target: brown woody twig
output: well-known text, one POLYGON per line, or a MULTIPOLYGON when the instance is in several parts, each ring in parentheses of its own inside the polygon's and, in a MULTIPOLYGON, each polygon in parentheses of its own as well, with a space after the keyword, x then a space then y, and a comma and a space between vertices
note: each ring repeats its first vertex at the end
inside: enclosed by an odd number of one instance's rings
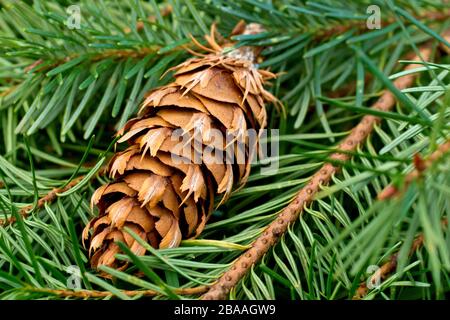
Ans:
MULTIPOLYGON (((405 191, 413 180, 418 179, 424 171, 431 167, 433 164, 442 159, 445 154, 450 151, 450 139, 448 141, 440 145, 426 160, 422 160, 420 157, 416 156, 414 160, 415 164, 415 170, 406 175, 402 189, 399 190, 391 184, 384 188, 379 194, 377 198, 380 200, 386 200, 397 196, 405 191)), ((396 269, 397 265, 398 252, 392 255, 387 262, 380 267, 369 279, 370 282, 374 284, 379 280, 385 280, 396 269)), ((353 298, 354 300, 358 300, 364 298, 368 292, 367 282, 363 281, 358 288, 353 298)), ((424 236, 422 232, 416 238, 413 243, 409 252, 410 256, 420 248, 421 248, 424 242, 424 236)), ((442 222, 443 226, 447 224, 447 219, 443 218, 442 222)))
MULTIPOLYGON (((107 291, 89 290, 71 290, 63 289, 35 288, 26 288, 27 290, 35 292, 51 294, 61 297, 66 298, 79 298, 83 299, 90 298, 103 298, 113 296, 115 295, 111 292, 107 291)), ((171 290, 176 294, 181 295, 196 295, 201 294, 207 291, 209 287, 207 286, 197 286, 199 287, 187 288, 176 288, 171 290)), ((154 296, 160 295, 160 293, 156 291, 152 290, 120 290, 125 295, 131 297, 140 295, 149 297, 154 296)))
MULTIPOLYGON (((430 167, 434 163, 442 158, 443 155, 450 151, 450 140, 440 145, 426 160, 422 160, 417 154, 414 159, 415 169, 406 176, 403 183, 402 190, 404 190, 409 186, 411 182, 419 177, 423 171, 430 167)), ((379 193, 377 198, 380 200, 385 200, 393 197, 399 194, 401 190, 391 184, 386 187, 379 193)))
MULTIPOLYGON (((370 283, 374 285, 379 281, 383 281, 391 274, 394 272, 397 266, 398 258, 398 251, 390 257, 388 261, 379 268, 369 279, 370 283)), ((412 244, 409 252, 409 256, 413 255, 413 254, 423 246, 425 240, 423 232, 415 238, 412 244)), ((352 299, 355 300, 359 300, 365 297, 370 289, 367 286, 367 282, 361 282, 361 283, 352 299)), ((442 221, 442 225, 446 226, 448 222, 445 218, 442 221)))
MULTIPOLYGON (((46 203, 51 203, 56 200, 59 193, 63 193, 71 189, 80 183, 86 175, 82 175, 75 178, 71 181, 65 186, 61 188, 56 188, 51 191, 41 198, 38 201, 35 209, 43 208, 46 203)), ((34 205, 30 204, 20 209, 19 212, 20 216, 24 217, 28 216, 30 211, 34 209, 34 205)), ((0 219, 0 227, 8 225, 16 222, 16 217, 11 217, 6 219, 0 219)), ((99 174, 102 175, 106 174, 108 165, 101 167, 98 171, 99 174)), ((0 180, 0 188, 3 186, 0 180)), ((90 167, 88 164, 86 167, 90 167)))
MULTIPOLYGON (((313 201, 314 197, 320 190, 322 185, 328 184, 332 176, 338 171, 339 167, 330 163, 326 163, 313 175, 308 184, 299 191, 291 203, 280 212, 277 217, 252 244, 251 248, 235 260, 232 264, 231 268, 222 275, 201 298, 205 300, 220 300, 225 299, 231 288, 233 288, 254 264, 258 262, 270 249, 276 243, 280 236, 286 232, 290 224, 295 222, 303 211, 304 207, 309 205, 313 201)), ((352 152, 362 143, 373 130, 374 126, 381 121, 381 118, 371 115, 366 115, 344 140, 343 140, 337 148, 345 153, 338 152, 331 155, 331 160, 343 162, 349 160, 352 152)), ((395 104, 396 100, 394 95, 389 91, 385 90, 381 97, 376 101, 372 108, 382 111, 389 111, 395 104)), ((409 74, 395 80, 394 85, 400 90, 411 86, 416 76, 415 74, 409 74)), ((430 58, 432 53, 432 49, 430 45, 425 45, 420 48, 420 55, 413 58, 413 60, 421 60, 421 56, 427 62, 430 58)), ((406 66, 406 70, 414 68, 418 66, 413 64, 406 66)))
MULTIPOLYGON (((149 54, 157 52, 162 47, 156 46, 152 46, 150 47, 144 47, 137 50, 129 49, 113 49, 105 50, 101 53, 94 56, 90 59, 94 62, 107 58, 113 57, 119 59, 130 58, 143 58, 149 54)), ((314 41, 323 41, 335 36, 340 35, 352 29, 356 29, 360 31, 367 29, 366 23, 358 21, 359 22, 342 25, 336 25, 317 32, 314 36, 314 41)), ((416 19, 421 20, 427 20, 435 22, 444 21, 450 18, 450 10, 442 10, 440 11, 432 11, 423 13, 415 16, 416 19)), ((39 70, 38 68, 34 71, 39 71, 48 70, 73 59, 79 55, 73 55, 60 60, 39 70)), ((161 16, 168 16, 172 11, 172 7, 170 6, 161 9, 161 16)), ((43 62, 38 60, 26 68, 25 68, 28 72, 43 62)), ((382 26, 385 26, 395 22, 395 19, 388 19, 381 22, 382 26)), ((142 21, 136 23, 138 31, 142 29, 144 25, 142 21)), ((180 45, 172 50, 186 50, 186 45, 180 45)), ((148 21, 155 21, 155 16, 150 16, 148 21)), ((447 46, 443 46, 443 50, 449 50, 447 46)), ((126 33, 132 31, 127 29, 123 31, 126 33)), ((11 93, 9 92, 3 95, 11 93)))
MULTIPOLYGON (((366 20, 362 21, 359 21, 355 23, 331 26, 323 31, 317 33, 317 40, 323 40, 328 39, 336 35, 339 35, 351 30, 352 29, 356 29, 360 32, 361 31, 366 31, 367 29, 366 20)), ((450 16, 450 9, 447 9, 439 11, 429 11, 413 16, 418 20, 425 20, 435 22, 440 22, 448 20, 450 16)), ((381 21, 381 27, 385 27, 397 21, 395 17, 387 19, 381 21)))
MULTIPOLYGON (((370 282, 375 285, 377 282, 377 280, 382 281, 386 279, 392 272, 394 272, 397 266, 398 252, 390 257, 388 261, 379 268, 370 278, 370 282)), ((366 282, 361 282, 361 283, 352 299, 355 300, 359 300, 366 296, 369 290, 367 286, 366 282)), ((415 238, 411 247, 409 254, 413 254, 416 250, 422 247, 424 239, 423 234, 421 234, 415 238)))
MULTIPOLYGON (((50 203, 57 199, 57 193, 62 193, 69 190, 77 185, 85 176, 80 176, 74 179, 63 188, 56 188, 51 191, 43 197, 39 199, 36 205, 36 208, 43 208, 46 203, 50 203)), ((27 217, 30 211, 34 208, 33 204, 20 208, 19 213, 22 217, 27 217)), ((9 225, 16 222, 16 218, 14 216, 4 219, 0 219, 0 227, 9 225)))
MULTIPOLYGON (((164 17, 169 15, 172 13, 173 9, 171 5, 166 5, 165 7, 161 8, 160 13, 161 16, 164 17)), ((138 21, 136 24, 136 29, 138 32, 143 30, 145 25, 144 22, 145 21, 138 21)), ((157 19, 156 15, 151 15, 147 17, 148 22, 153 23, 157 21, 157 19)), ((126 33, 130 33, 132 31, 131 28, 128 27, 124 29, 125 34, 126 33)))

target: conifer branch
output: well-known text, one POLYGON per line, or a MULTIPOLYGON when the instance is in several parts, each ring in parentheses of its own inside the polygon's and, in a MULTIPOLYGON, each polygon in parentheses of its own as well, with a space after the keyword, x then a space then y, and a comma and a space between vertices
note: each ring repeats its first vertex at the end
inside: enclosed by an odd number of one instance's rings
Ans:
MULTIPOLYGON (((230 269, 220 276, 217 282, 200 298, 206 300, 221 300, 225 299, 230 290, 242 279, 251 268, 257 262, 276 244, 278 239, 287 231, 290 224, 295 222, 303 212, 304 207, 309 205, 314 200, 314 196, 319 192, 322 186, 328 184, 335 173, 339 170, 339 166, 330 163, 326 163, 313 175, 308 184, 299 191, 291 203, 280 212, 275 220, 271 222, 263 232, 252 244, 251 248, 244 253, 234 261, 230 269)), ((351 158, 348 152, 353 152, 360 145, 364 142, 367 137, 373 130, 375 125, 379 123, 382 119, 372 115, 366 115, 344 140, 340 144, 337 149, 346 152, 344 153, 337 152, 331 155, 330 160, 347 161, 351 158)), ((381 97, 376 101, 372 108, 382 111, 388 111, 393 108, 396 102, 395 96, 392 92, 385 90, 381 97)), ((395 80, 394 84, 397 89, 401 90, 411 86, 416 78, 416 74, 409 74, 395 80)), ((411 60, 423 60, 428 61, 432 53, 432 49, 430 44, 426 44, 419 49, 420 56, 416 56, 411 60)), ((404 69, 407 70, 412 69, 418 66, 411 64, 404 69)))
MULTIPOLYGON (((137 49, 108 49, 98 54, 94 54, 91 58, 92 63, 105 59, 110 58, 122 59, 129 58, 134 58, 138 59, 159 51, 161 47, 155 45, 150 47, 145 47, 137 49)), ((352 29, 356 29, 360 32, 368 29, 365 21, 358 21, 358 22, 342 25, 332 26, 323 30, 319 30, 314 35, 314 41, 320 42, 340 35, 352 29)), ((436 22, 445 21, 450 18, 450 9, 446 10, 440 11, 430 11, 414 16, 418 20, 424 20, 436 22)), ((79 56, 78 54, 74 54, 47 66, 39 71, 43 71, 50 70, 79 56)), ((172 13, 172 6, 168 6, 161 9, 161 15, 166 16, 172 13)), ((394 17, 381 21, 381 26, 384 27, 395 22, 394 17)), ((40 59, 31 64, 25 71, 29 71, 44 61, 40 59)), ((172 48, 171 52, 179 50, 185 50, 189 44, 185 44, 172 48)), ((138 31, 142 30, 144 26, 143 22, 139 21, 136 26, 138 31)), ((147 19, 153 22, 156 18, 152 15, 147 19)), ((442 45, 443 50, 450 50, 448 47, 443 44, 442 45)), ((125 29, 124 33, 130 33, 131 29, 125 29)))
MULTIPOLYGON (((61 289, 39 288, 28 288, 27 286, 26 290, 39 293, 46 293, 57 296, 63 298, 78 298, 82 299, 93 298, 104 298, 112 296, 115 294, 109 291, 87 290, 77 290, 61 289)), ((173 288, 172 290, 175 294, 188 296, 189 295, 196 295, 201 294, 207 291, 209 287, 205 285, 191 288, 173 288)), ((153 290, 121 290, 120 292, 125 295, 129 297, 139 296, 152 297, 162 294, 158 292, 153 290)))
MULTIPOLYGON (((382 281, 386 279, 391 273, 395 271, 397 265, 398 253, 398 252, 390 256, 389 260, 378 269, 369 279, 370 282, 375 285, 378 280, 382 281)), ((361 282, 361 283, 352 299, 355 300, 359 300, 363 298, 367 295, 369 289, 368 288, 366 282, 361 282)), ((423 234, 419 234, 414 240, 408 255, 413 254, 417 250, 421 248, 424 242, 424 238, 423 234)))
MULTIPOLYGON (((390 275, 394 272, 397 266, 399 252, 397 252, 390 256, 390 257, 386 263, 385 263, 366 281, 361 282, 361 283, 352 299, 355 300, 359 300, 363 298, 368 294, 369 289, 367 286, 368 281, 374 285, 379 281, 383 281, 390 275)), ((420 233, 414 240, 409 251, 409 256, 412 255, 424 245, 425 239, 424 234, 420 233)), ((442 225, 446 227, 448 221, 445 217, 442 221, 442 225)))
MULTIPOLYGON (((173 7, 169 4, 159 10, 160 12, 161 17, 163 17, 167 16, 171 14, 173 10, 173 7)), ((143 30, 145 26, 145 22, 143 21, 138 21, 136 24, 136 31, 141 31, 143 30)), ((151 15, 147 18, 148 22, 149 22, 153 23, 157 21, 157 19, 156 15, 151 15)), ((130 33, 131 32, 131 28, 128 27, 124 29, 125 34, 126 33, 130 33)))
MULTIPOLYGON (((333 26, 322 31, 316 32, 316 40, 325 40, 345 33, 353 29, 357 29, 359 32, 368 30, 367 29, 366 21, 359 21, 353 23, 333 26)), ((435 22, 445 21, 449 19, 450 15, 450 9, 439 11, 428 11, 414 16, 415 19, 419 20, 423 20, 435 22)), ((397 21, 395 18, 388 18, 390 19, 381 20, 381 28, 385 27, 397 21)), ((449 48, 444 45, 443 45, 444 48, 449 48)))
MULTIPOLYGON (((162 48, 155 45, 150 47, 144 47, 137 50, 129 49, 107 49, 100 53, 91 53, 90 61, 93 63, 106 59, 111 58, 119 60, 128 58, 141 59, 150 54, 153 54, 157 52, 162 48)), ((57 67, 62 64, 66 63, 80 56, 79 54, 74 54, 61 59, 56 61, 41 68, 36 68, 44 61, 41 59, 37 60, 23 70, 26 72, 29 72, 35 68, 35 71, 44 72, 52 69, 57 67)))
MULTIPOLYGON (((448 141, 440 145, 428 158, 424 160, 417 156, 414 158, 415 168, 413 171, 406 175, 402 188, 400 190, 391 184, 386 187, 379 193, 377 198, 380 200, 387 200, 399 195, 399 194, 404 192, 412 182, 420 177, 423 172, 442 159, 450 150, 450 139, 448 141)), ((366 281, 361 282, 353 298, 355 301, 364 298, 367 294, 369 290, 366 284, 370 281, 373 285, 379 280, 384 280, 393 272, 394 272, 397 266, 398 252, 397 252, 390 256, 388 261, 384 264, 366 281)), ((414 240, 409 251, 410 256, 424 245, 424 234, 420 233, 414 240)), ((442 223, 445 227, 448 222, 446 218, 443 218, 442 223)))
MULTIPOLYGON (((35 209, 39 209, 43 208, 45 204, 49 204, 54 202, 57 198, 59 193, 63 193, 77 186, 85 177, 85 175, 81 175, 76 177, 64 186, 59 188, 55 188, 37 201, 36 207, 32 204, 22 207, 19 211, 20 216, 24 217, 24 218, 28 216, 31 210, 35 209)), ((16 222, 16 217, 11 217, 6 219, 0 219, 0 227, 6 226, 16 222)), ((107 166, 103 166, 97 171, 102 175, 106 173, 107 166)), ((0 188, 3 187, 3 183, 0 180, 0 188)))
POLYGON ((419 155, 416 155, 414 159, 415 169, 407 175, 404 180, 400 191, 398 187, 391 184, 382 190, 378 195, 378 200, 386 200, 394 197, 398 195, 401 191, 406 190, 413 180, 417 179, 421 176, 422 172, 426 170, 443 157, 446 153, 450 151, 450 139, 448 141, 442 144, 425 160, 421 159, 419 155))
MULTIPOLYGON (((427 69, 432 71, 403 91, 411 100, 399 93, 388 79, 410 79, 403 73, 394 71, 395 62, 400 58, 426 60, 437 51, 450 54, 449 44, 435 33, 447 28, 450 17, 449 0, 379 3, 382 14, 374 23, 384 28, 376 31, 368 30, 366 4, 356 1, 345 5, 335 0, 324 3, 270 3, 259 6, 248 2, 218 0, 211 3, 166 1, 155 3, 137 1, 105 5, 81 1, 82 14, 76 30, 69 27, 64 4, 46 0, 38 6, 7 0, 0 0, 10 7, 0 12, 3 58, 0 68, 2 86, 0 92, 1 170, 8 179, 0 182, 0 219, 0 258, 1 299, 87 299, 173 297, 181 296, 224 299, 231 290, 233 296, 244 299, 333 299, 338 298, 355 273, 360 273, 369 260, 379 258, 380 275, 384 280, 381 289, 360 291, 371 296, 399 285, 412 285, 423 276, 432 278, 430 287, 422 288, 423 298, 442 297, 442 275, 449 276, 441 265, 449 265, 449 249, 440 223, 448 204, 446 200, 447 180, 441 163, 429 163, 414 153, 423 146, 423 139, 447 143, 448 135, 445 88, 449 75, 444 61, 410 70, 413 79, 427 69), (117 260, 134 262, 134 268, 116 270, 95 288, 74 289, 46 284, 65 282, 64 270, 50 266, 78 265, 84 270, 84 250, 78 243, 78 230, 86 221, 88 200, 83 195, 93 179, 73 172, 73 157, 83 151, 91 155, 101 155, 112 135, 135 111, 146 92, 167 82, 159 75, 192 53, 189 33, 199 37, 216 21, 221 21, 221 29, 229 31, 234 23, 241 18, 265 26, 266 32, 256 36, 229 35, 240 49, 247 47, 264 50, 258 64, 276 74, 283 74, 275 83, 271 93, 289 106, 290 119, 267 116, 271 126, 283 130, 279 175, 271 178, 251 174, 251 184, 229 202, 227 213, 215 212, 216 219, 209 224, 205 237, 218 240, 198 240, 148 256, 143 246, 135 257, 126 252, 117 260), (387 200, 408 191, 419 197, 401 217, 386 209, 373 216, 372 202, 384 186, 387 200), (427 251, 422 262, 427 268, 424 273, 413 268, 409 284, 395 282, 408 255, 415 257, 431 245, 441 254, 434 255, 427 251), (26 170, 26 159, 21 151, 21 132, 28 136, 39 167, 26 170), (416 112, 398 114, 378 111, 392 109, 396 99, 416 112), (312 210, 313 218, 292 234, 292 225, 312 210), (322 247, 324 238, 328 242, 327 253, 308 256, 315 243, 322 247), (322 197, 323 185, 334 184, 325 194, 345 191, 343 197, 322 197), (134 270, 137 277, 148 276, 155 289, 133 280, 134 270), (397 219, 417 219, 409 233, 397 219), (414 156, 414 167, 397 176, 393 167, 404 168, 414 156), (394 249, 386 253, 386 243, 404 243, 400 254, 394 249), (429 40, 429 56, 421 56, 416 48, 429 40), (426 182, 431 187, 419 195, 414 180, 426 182), (337 265, 330 259, 343 266, 340 278, 324 280, 335 272, 337 265), (143 272, 145 266, 164 276, 160 280, 143 272), (86 138, 96 136, 89 151, 85 151, 86 138), (315 218, 330 214, 337 223, 330 225, 327 219, 315 218), (273 280, 291 290, 275 290, 273 280), (414 52, 403 56, 406 46, 414 47, 414 52), (39 193, 30 200, 30 187, 39 193), (338 143, 326 144, 333 137, 338 137, 338 143), (163 273, 167 268, 171 269, 170 279, 163 273), (377 122, 382 120, 389 122, 378 128, 377 122), (31 219, 24 228, 20 220, 31 219), (380 98, 374 108, 365 108, 380 98), (301 272, 312 266, 306 277, 301 272), (434 124, 444 125, 436 132, 434 124), (262 258, 261 268, 254 268, 262 258), (396 96, 385 95, 388 89, 396 96), (329 107, 334 102, 339 109, 329 107)), ((136 247, 139 237, 154 248, 160 247, 147 231, 153 224, 142 224, 143 234, 123 232, 125 244, 136 247)), ((154 216, 160 228, 179 225, 183 233, 188 225, 183 213, 177 225, 154 216)), ((358 279, 348 297, 352 297, 363 279, 370 288, 371 275, 358 279)), ((111 244, 110 257, 115 257, 116 232, 104 243, 111 244)), ((391 298, 403 298, 403 290, 393 290, 391 298)), ((386 204, 394 209, 401 204, 396 201, 386 204)), ((135 227, 137 212, 127 227, 135 227)), ((217 36, 217 45, 222 46, 225 38, 217 36)), ((210 51, 199 48, 198 56, 210 51)), ((101 176, 90 170, 88 177, 101 176)), ((450 29, 442 36, 450 40, 450 29)), ((102 208, 110 201, 106 196, 102 208)))
MULTIPOLYGON (((43 207, 47 203, 51 203, 57 199, 58 193, 62 193, 67 191, 71 189, 77 185, 85 176, 83 175, 76 178, 71 181, 64 187, 60 188, 56 188, 51 191, 37 201, 36 207, 32 204, 28 205, 24 207, 19 210, 19 214, 23 217, 27 217, 29 215, 30 211, 34 209, 34 208, 39 209, 43 207)), ((16 222, 16 218, 12 216, 6 219, 0 219, 0 227, 6 226, 16 222)))

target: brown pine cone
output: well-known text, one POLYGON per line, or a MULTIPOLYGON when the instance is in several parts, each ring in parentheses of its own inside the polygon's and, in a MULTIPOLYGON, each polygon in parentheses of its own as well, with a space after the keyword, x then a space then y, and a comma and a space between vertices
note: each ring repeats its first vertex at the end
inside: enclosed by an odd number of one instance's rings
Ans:
MULTIPOLYGON (((252 140, 246 134, 250 128, 258 132, 266 126, 267 118, 264 102, 278 102, 263 86, 266 80, 275 77, 271 72, 256 69, 254 62, 259 48, 243 47, 230 51, 228 47, 233 43, 227 43, 222 47, 215 40, 214 25, 210 35, 205 37, 211 48, 206 47, 193 40, 206 54, 196 54, 201 57, 191 59, 171 69, 175 72, 173 82, 150 92, 145 100, 137 118, 131 119, 118 133, 121 137, 118 142, 128 142, 129 146, 125 151, 119 152, 110 160, 109 172, 114 181, 100 187, 92 197, 91 205, 97 205, 100 215, 89 222, 83 232, 83 242, 88 246, 91 265, 95 268, 101 265, 121 268, 126 265, 114 257, 120 251, 116 241, 123 241, 137 255, 143 255, 146 250, 123 229, 127 226, 154 248, 168 248, 177 247, 182 239, 197 237, 202 231, 213 208, 216 195, 222 197, 219 204, 226 200, 235 185, 245 183, 250 172, 251 161, 257 147, 259 134, 252 140)), ((240 25, 233 32, 248 34, 262 31, 258 24, 240 25)))

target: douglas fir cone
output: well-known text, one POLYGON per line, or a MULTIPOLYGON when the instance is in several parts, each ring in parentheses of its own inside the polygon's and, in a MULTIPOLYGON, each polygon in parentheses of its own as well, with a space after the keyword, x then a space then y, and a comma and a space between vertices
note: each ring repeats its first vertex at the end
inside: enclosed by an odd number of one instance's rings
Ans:
MULTIPOLYGON (((251 161, 259 140, 251 142, 246 133, 250 128, 258 132, 266 126, 267 118, 264 102, 278 102, 263 86, 266 80, 275 77, 271 72, 256 69, 254 62, 259 48, 246 47, 230 50, 231 41, 220 46, 215 39, 214 26, 210 35, 205 37, 211 48, 206 47, 193 40, 206 54, 193 53, 200 57, 190 59, 170 70, 175 70, 174 82, 149 92, 136 119, 131 119, 118 133, 121 137, 119 142, 126 142, 130 145, 125 151, 119 152, 111 159, 108 170, 113 181, 98 188, 92 197, 91 204, 99 208, 99 216, 91 220, 83 232, 83 241, 88 248, 92 267, 103 265, 121 269, 127 265, 114 257, 120 250, 117 241, 124 242, 135 255, 144 255, 145 249, 125 230, 126 226, 154 248, 168 248, 177 247, 182 239, 197 237, 201 233, 213 208, 216 195, 222 197, 220 204, 228 197, 234 185, 245 183, 249 174, 251 161), (229 161, 240 151, 245 154, 245 162, 229 161), (214 139, 212 132, 218 130, 228 139, 214 139), (228 152, 230 145, 234 146, 234 151, 228 152), (183 140, 174 139, 175 134, 183 140), (209 152, 215 147, 216 152, 209 152)), ((256 24, 245 25, 241 23, 234 29, 233 34, 251 34, 261 32, 261 27, 256 24)))

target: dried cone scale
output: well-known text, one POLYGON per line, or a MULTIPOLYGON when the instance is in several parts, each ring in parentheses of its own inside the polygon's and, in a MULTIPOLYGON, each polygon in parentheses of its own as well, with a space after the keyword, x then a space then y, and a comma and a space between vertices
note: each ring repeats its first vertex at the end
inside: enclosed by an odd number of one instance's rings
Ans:
MULTIPOLYGON (((220 46, 215 39, 215 29, 213 25, 210 35, 205 36, 210 48, 205 47, 193 39, 194 43, 207 53, 188 60, 170 70, 175 70, 173 82, 150 92, 143 103, 137 118, 131 119, 118 133, 121 137, 118 142, 128 142, 129 146, 125 151, 119 152, 111 159, 108 170, 113 181, 98 188, 92 197, 91 205, 99 208, 99 216, 91 220, 83 232, 83 243, 88 250, 92 267, 96 268, 103 265, 122 269, 127 265, 114 257, 120 250, 117 241, 125 243, 135 255, 144 255, 145 249, 125 230, 126 226, 154 248, 170 248, 179 246, 181 240, 198 236, 202 231, 213 208, 215 198, 222 197, 220 203, 227 199, 235 185, 243 185, 249 175, 252 156, 257 147, 257 142, 252 142, 245 134, 248 129, 255 129, 257 133, 266 126, 267 118, 264 102, 277 102, 274 96, 263 88, 265 81, 275 76, 270 72, 256 69, 254 61, 258 52, 258 48, 244 47, 229 51, 230 42, 220 46), (227 161, 237 154, 239 149, 245 153, 245 161, 227 161), (213 128, 223 134, 223 139, 214 139, 213 128), (234 151, 226 153, 220 151, 229 150, 230 145, 235 146, 234 151), (212 145, 217 152, 206 152, 212 145)), ((232 34, 249 34, 262 32, 260 25, 239 23, 232 34)))

